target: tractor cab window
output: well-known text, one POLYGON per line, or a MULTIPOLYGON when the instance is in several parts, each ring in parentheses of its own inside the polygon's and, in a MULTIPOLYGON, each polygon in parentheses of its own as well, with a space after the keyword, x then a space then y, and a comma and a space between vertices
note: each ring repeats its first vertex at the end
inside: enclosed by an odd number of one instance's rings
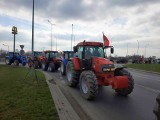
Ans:
POLYGON ((74 53, 72 52, 70 53, 69 54, 69 58, 73 58, 74 57, 74 53))
POLYGON ((94 56, 99 57, 104 57, 104 54, 103 47, 93 46, 85 46, 85 59, 92 59, 90 58, 94 56))
POLYGON ((64 57, 66 58, 64 59, 68 59, 68 54, 66 53, 64 57))
POLYGON ((50 53, 50 58, 56 58, 58 55, 58 53, 54 52, 52 53, 50 53))
POLYGON ((83 47, 80 46, 78 49, 78 50, 77 54, 80 59, 82 59, 82 57, 83 47))
POLYGON ((93 50, 93 56, 100 57, 104 57, 104 51, 102 47, 94 47, 93 50))

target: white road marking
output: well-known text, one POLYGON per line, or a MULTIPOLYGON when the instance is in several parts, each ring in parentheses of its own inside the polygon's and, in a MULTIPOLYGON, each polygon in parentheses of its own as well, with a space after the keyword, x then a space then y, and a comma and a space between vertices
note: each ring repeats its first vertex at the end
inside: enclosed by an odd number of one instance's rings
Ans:
POLYGON ((155 93, 160 93, 160 90, 153 89, 148 87, 142 86, 144 85, 135 84, 135 85, 146 89, 150 91, 157 92, 155 93))

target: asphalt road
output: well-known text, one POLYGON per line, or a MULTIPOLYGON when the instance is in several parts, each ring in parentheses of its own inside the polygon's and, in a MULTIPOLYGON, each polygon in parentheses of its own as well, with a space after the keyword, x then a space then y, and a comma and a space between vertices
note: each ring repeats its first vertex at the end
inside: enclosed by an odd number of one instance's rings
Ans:
MULTIPOLYGON (((114 90, 111 89, 111 87, 104 87, 99 91, 99 95, 97 97, 94 101, 88 101, 83 98, 80 94, 79 88, 71 88, 67 86, 65 77, 62 77, 60 73, 58 72, 50 73, 54 78, 55 76, 57 80, 61 85, 61 89, 62 91, 66 96, 69 100, 72 99, 71 103, 72 107, 76 110, 80 108, 83 109, 86 114, 91 117, 86 117, 86 119, 101 120, 155 120, 155 117, 152 111, 155 103, 155 99, 157 95, 160 90, 160 75, 147 73, 129 69, 135 81, 135 87, 133 92, 127 97, 123 97, 116 94, 115 94, 114 90), (77 101, 77 104, 74 104, 75 101, 77 101)), ((83 118, 87 115, 84 115, 83 117, 83 118)))

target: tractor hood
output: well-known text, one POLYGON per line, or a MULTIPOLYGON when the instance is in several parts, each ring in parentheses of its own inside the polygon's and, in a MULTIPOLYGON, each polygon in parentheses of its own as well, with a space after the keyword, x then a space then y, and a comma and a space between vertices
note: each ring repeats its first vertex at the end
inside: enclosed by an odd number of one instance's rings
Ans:
POLYGON ((99 57, 93 57, 92 62, 94 63, 95 61, 98 65, 99 63, 102 64, 114 64, 112 62, 107 59, 99 57))
POLYGON ((114 64, 110 61, 108 59, 97 57, 92 57, 92 67, 95 72, 102 72, 106 70, 106 71, 108 70, 111 71, 109 70, 114 70, 114 64))

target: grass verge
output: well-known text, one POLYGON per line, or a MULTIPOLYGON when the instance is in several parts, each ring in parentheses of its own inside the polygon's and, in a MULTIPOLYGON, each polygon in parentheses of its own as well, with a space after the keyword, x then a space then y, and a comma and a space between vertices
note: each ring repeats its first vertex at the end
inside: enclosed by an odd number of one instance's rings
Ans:
POLYGON ((53 101, 47 84, 45 80, 45 76, 39 71, 35 72, 37 73, 38 80, 36 82, 34 71, 30 71, 30 72, 24 81, 24 76, 28 73, 28 69, 26 68, 11 66, 4 65, 0 65, 0 120, 51 120, 59 120, 59 118, 53 101))
POLYGON ((147 71, 157 72, 160 73, 160 64, 126 64, 125 66, 130 68, 139 69, 147 71))

